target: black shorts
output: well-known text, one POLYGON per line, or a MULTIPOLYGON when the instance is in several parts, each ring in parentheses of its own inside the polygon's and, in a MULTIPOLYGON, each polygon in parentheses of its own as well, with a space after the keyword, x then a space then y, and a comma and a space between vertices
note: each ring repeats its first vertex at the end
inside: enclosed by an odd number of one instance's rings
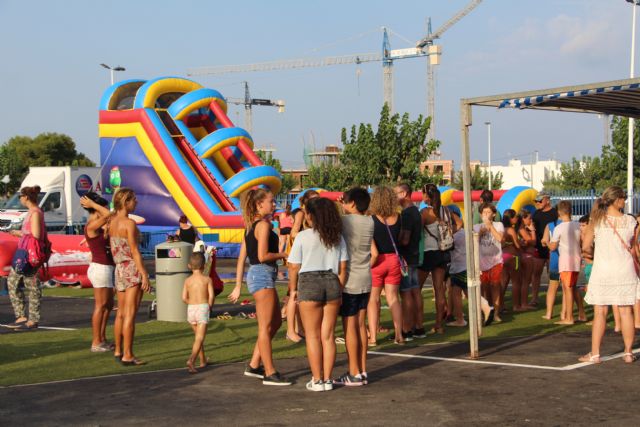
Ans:
POLYGON ((338 276, 330 271, 322 271, 304 272, 299 274, 298 279, 297 297, 300 302, 306 301, 323 302, 333 301, 341 298, 342 290, 339 281, 338 276))
POLYGON ((465 271, 454 273, 450 275, 451 279, 451 285, 454 286, 461 288, 461 289, 466 291, 467 289, 467 274, 466 269, 465 271))
POLYGON ((451 256, 450 251, 431 250, 424 252, 423 263, 418 268, 424 271, 428 272, 432 271, 436 268, 443 268, 447 271, 447 266, 451 260, 451 256))
POLYGON ((354 294, 342 293, 342 303, 340 309, 340 315, 344 317, 348 317, 355 316, 362 310, 366 310, 367 308, 370 296, 370 293, 354 294))
POLYGON ((285 228, 280 228, 280 235, 284 236, 285 235, 289 235, 291 232, 291 227, 283 227, 285 228))

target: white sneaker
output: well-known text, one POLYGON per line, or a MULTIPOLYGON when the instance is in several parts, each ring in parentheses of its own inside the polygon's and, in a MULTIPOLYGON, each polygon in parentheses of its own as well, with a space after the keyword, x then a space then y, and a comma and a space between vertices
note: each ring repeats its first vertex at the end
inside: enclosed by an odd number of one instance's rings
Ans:
POLYGON ((333 381, 329 379, 324 382, 324 391, 329 391, 333 390, 333 381))
POLYGON ((317 392, 321 392, 326 390, 324 382, 320 380, 316 381, 312 378, 306 385, 307 390, 317 392))

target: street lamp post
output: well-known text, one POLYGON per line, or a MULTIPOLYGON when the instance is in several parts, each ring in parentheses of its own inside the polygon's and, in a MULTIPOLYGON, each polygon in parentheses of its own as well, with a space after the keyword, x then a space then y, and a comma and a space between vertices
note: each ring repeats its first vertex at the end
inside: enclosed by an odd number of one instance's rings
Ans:
POLYGON ((104 68, 110 70, 110 77, 111 85, 115 84, 114 83, 114 72, 119 71, 123 71, 127 70, 123 67, 121 66, 112 67, 106 64, 102 63, 100 65, 104 68))
POLYGON ((488 189, 492 191, 492 184, 491 163, 491 122, 486 121, 488 122, 483 123, 487 126, 488 149, 488 178, 489 176, 488 183, 488 189))
MULTIPOLYGON (((627 192, 628 196, 627 201, 627 213, 633 213, 633 196, 634 184, 633 179, 634 139, 635 120, 629 117, 628 126, 628 147, 627 170, 627 192)), ((626 0, 627 2, 632 4, 632 22, 631 49, 630 72, 630 78, 633 78, 635 73, 635 44, 636 22, 636 6, 640 5, 640 0, 626 0)))

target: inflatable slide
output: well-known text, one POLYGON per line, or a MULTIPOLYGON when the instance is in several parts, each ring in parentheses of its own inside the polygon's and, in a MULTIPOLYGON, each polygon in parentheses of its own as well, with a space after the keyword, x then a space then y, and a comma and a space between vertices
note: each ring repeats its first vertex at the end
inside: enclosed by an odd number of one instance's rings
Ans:
POLYGON ((280 175, 274 168, 263 164, 253 150, 253 141, 248 132, 234 125, 228 117, 226 100, 218 91, 204 87, 190 80, 176 77, 164 77, 151 80, 126 80, 111 86, 104 94, 100 103, 99 128, 103 191, 108 196, 122 186, 134 189, 138 199, 136 214, 144 218, 146 229, 176 227, 179 216, 184 213, 192 224, 214 241, 225 242, 238 242, 241 237, 242 222, 239 197, 242 192, 256 186, 265 186, 277 194, 281 185, 280 175))

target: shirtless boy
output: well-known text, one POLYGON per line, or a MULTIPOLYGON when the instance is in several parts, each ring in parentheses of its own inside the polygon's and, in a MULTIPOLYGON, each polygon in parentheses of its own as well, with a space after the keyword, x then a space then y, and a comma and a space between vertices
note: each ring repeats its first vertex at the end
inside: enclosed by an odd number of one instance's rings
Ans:
POLYGON ((204 349, 204 340, 206 335, 209 318, 210 310, 214 302, 215 296, 211 278, 203 274, 205 260, 204 255, 200 252, 194 252, 191 256, 189 262, 189 267, 192 271, 192 275, 185 280, 182 296, 183 301, 188 305, 188 320, 195 334, 195 338, 191 354, 187 362, 188 371, 193 374, 198 372, 194 366, 195 359, 199 356, 200 360, 200 368, 205 368, 208 362, 205 356, 204 349))

